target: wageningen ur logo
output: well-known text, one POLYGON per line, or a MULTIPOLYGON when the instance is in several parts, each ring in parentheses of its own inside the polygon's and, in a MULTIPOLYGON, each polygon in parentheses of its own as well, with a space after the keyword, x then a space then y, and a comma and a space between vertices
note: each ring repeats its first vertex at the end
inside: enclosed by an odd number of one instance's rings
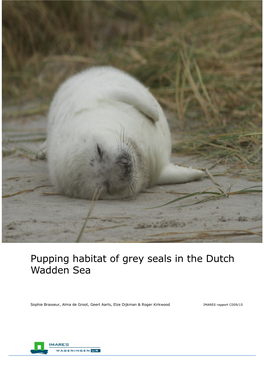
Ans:
POLYGON ((45 350, 44 347, 44 342, 35 342, 34 345, 34 350, 31 350, 31 353, 34 354, 47 354, 48 352, 48 350, 45 350))

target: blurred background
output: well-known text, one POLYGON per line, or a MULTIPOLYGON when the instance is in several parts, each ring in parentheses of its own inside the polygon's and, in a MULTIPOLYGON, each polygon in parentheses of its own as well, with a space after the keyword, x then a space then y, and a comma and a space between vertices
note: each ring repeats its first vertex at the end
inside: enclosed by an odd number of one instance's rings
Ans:
POLYGON ((148 87, 176 124, 179 135, 174 151, 219 159, 232 162, 248 170, 259 171, 261 166, 262 60, 262 1, 2 1, 3 79, 3 102, 5 118, 34 114, 45 114, 54 93, 60 84, 68 77, 91 66, 102 65, 112 65, 134 75, 148 87), (30 110, 22 106, 31 101, 30 110))

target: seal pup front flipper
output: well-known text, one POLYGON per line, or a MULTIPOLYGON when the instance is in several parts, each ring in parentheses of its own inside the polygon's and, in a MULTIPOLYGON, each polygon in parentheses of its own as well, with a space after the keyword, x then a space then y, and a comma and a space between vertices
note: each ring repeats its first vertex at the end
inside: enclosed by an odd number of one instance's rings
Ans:
POLYGON ((158 104, 154 98, 146 88, 146 92, 142 91, 137 92, 137 94, 133 92, 129 92, 124 89, 117 88, 113 88, 103 92, 94 91, 91 96, 91 93, 82 95, 75 101, 74 106, 74 112, 76 113, 80 112, 84 110, 91 110, 97 107, 99 103, 106 100, 110 100, 124 103, 132 106, 149 118, 155 123, 159 121, 158 104))
POLYGON ((204 172, 196 169, 183 167, 171 164, 169 164, 163 168, 156 181, 156 184, 171 184, 184 183, 192 181, 201 179, 204 175, 204 172))
POLYGON ((105 93, 105 96, 113 100, 122 102, 135 107, 139 111, 141 112, 149 118, 155 123, 159 120, 158 106, 154 98, 148 91, 144 92, 137 92, 138 94, 131 92, 126 91, 122 89, 113 89, 105 93))

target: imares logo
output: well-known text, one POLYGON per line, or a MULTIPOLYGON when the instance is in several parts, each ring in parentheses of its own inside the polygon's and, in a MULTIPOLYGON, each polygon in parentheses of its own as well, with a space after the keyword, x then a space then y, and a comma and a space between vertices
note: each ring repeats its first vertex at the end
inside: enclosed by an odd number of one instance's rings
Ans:
POLYGON ((34 350, 31 350, 31 353, 34 354, 47 354, 48 352, 48 350, 45 350, 44 347, 44 342, 35 342, 34 345, 34 350))

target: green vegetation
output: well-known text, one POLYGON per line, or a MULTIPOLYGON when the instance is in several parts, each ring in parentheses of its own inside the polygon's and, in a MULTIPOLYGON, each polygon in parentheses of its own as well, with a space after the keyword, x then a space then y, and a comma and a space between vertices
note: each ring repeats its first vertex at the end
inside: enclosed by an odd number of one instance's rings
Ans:
MULTIPOLYGON (((262 1, 128 1, 124 2, 110 1, 3 1, 3 99, 6 106, 32 101, 36 102, 36 108, 25 115, 45 112, 54 92, 62 81, 77 72, 94 65, 113 65, 134 75, 150 88, 163 107, 173 112, 178 127, 179 141, 173 148, 175 152, 215 158, 225 162, 232 167, 240 166, 240 175, 254 172, 254 178, 259 180, 261 169, 262 56, 262 1)), ((8 117, 17 115, 13 108, 3 114, 8 117)))

